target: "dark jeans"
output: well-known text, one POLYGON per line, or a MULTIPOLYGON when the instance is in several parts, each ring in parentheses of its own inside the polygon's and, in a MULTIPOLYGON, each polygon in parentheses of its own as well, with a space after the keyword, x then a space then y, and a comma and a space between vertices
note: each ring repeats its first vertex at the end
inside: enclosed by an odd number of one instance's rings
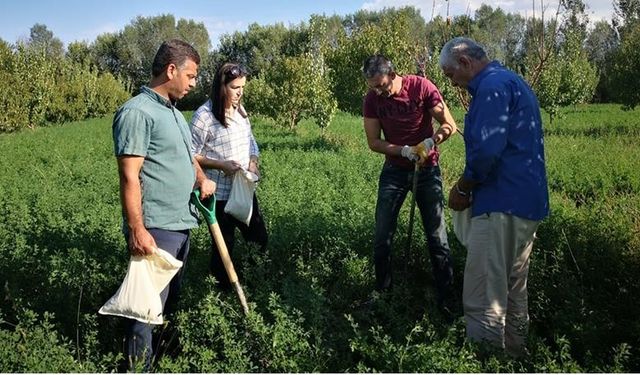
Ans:
MULTIPOLYGON (((444 205, 442 183, 442 179, 439 166, 420 168, 418 178, 416 201, 422 220, 431 261, 433 274, 436 284, 437 294, 439 303, 449 296, 453 277, 453 267, 447 237, 444 215, 444 205)), ((381 291, 390 288, 392 284, 391 257, 391 247, 396 229, 399 212, 408 193, 412 188, 414 171, 396 167, 385 161, 380 177, 376 210, 376 224, 374 246, 374 255, 376 275, 376 289, 381 291)))
MULTIPOLYGON (((230 256, 233 251, 235 239, 235 228, 239 229, 245 241, 255 243, 259 245, 262 252, 267 247, 268 237, 265 223, 258 204, 257 198, 254 193, 252 216, 248 225, 236 219, 232 216, 224 212, 227 201, 216 201, 216 218, 218 223, 230 256)), ((213 275, 219 283, 220 288, 224 290, 231 290, 231 285, 229 279, 221 259, 218 248, 214 240, 213 242, 210 269, 213 275)), ((241 270, 235 267, 236 272, 240 278, 241 270)))
MULTIPOLYGON (((183 265, 167 287, 160 294, 163 307, 164 315, 170 312, 174 309, 177 302, 187 259, 189 251, 189 230, 179 231, 173 231, 158 229, 147 229, 156 242, 157 246, 171 254, 177 259, 183 262, 183 265)), ((129 366, 140 361, 144 361, 144 370, 149 372, 153 355, 152 342, 152 334, 154 325, 145 323, 131 319, 126 319, 126 335, 125 356, 129 361, 129 366)))

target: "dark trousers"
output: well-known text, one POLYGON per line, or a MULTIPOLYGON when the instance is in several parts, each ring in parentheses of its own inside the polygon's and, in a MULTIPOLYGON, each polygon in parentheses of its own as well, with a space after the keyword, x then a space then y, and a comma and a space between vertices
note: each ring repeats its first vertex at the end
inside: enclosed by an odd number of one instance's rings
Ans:
MULTIPOLYGON (((224 212, 227 201, 216 201, 216 218, 218 223, 230 256, 233 251, 235 239, 235 228, 239 229, 245 241, 255 243, 259 245, 262 251, 267 247, 268 237, 265 223, 258 204, 257 198, 254 193, 252 216, 248 225, 236 219, 232 216, 224 212)), ((231 285, 229 279, 221 259, 218 248, 214 240, 213 242, 210 269, 213 275, 219 283, 220 288, 224 290, 231 290, 231 285)), ((236 273, 241 274, 241 270, 235 267, 236 273)))
MULTIPOLYGON (((158 229, 147 229, 154 239, 158 247, 166 251, 179 260, 183 262, 183 266, 160 295, 163 306, 164 315, 171 312, 176 306, 189 251, 189 230, 179 231, 173 231, 158 229)), ((137 363, 143 360, 143 369, 149 372, 153 356, 152 337, 154 325, 145 323, 131 319, 126 319, 126 334, 125 357, 129 362, 130 369, 133 363, 137 363)))
MULTIPOLYGON (((453 277, 453 270, 444 217, 444 204, 441 173, 438 165, 419 169, 416 197, 416 201, 422 220, 434 276, 439 303, 449 296, 453 277)), ((386 161, 380 175, 376 211, 376 222, 374 246, 374 255, 376 275, 376 290, 384 290, 390 288, 392 284, 391 255, 391 247, 396 229, 399 212, 408 193, 412 188, 414 171, 396 167, 386 161)))

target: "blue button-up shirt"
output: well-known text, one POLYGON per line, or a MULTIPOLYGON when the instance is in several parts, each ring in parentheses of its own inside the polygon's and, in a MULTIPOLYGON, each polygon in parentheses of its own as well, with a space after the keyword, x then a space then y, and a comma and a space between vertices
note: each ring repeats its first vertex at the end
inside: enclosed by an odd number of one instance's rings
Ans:
POLYGON ((465 120, 464 134, 466 154, 464 178, 477 183, 473 190, 472 216, 495 212, 500 212, 531 220, 541 220, 549 214, 549 205, 541 115, 537 98, 527 83, 520 76, 506 68, 496 61, 492 61, 470 81, 467 88, 472 98, 465 120))

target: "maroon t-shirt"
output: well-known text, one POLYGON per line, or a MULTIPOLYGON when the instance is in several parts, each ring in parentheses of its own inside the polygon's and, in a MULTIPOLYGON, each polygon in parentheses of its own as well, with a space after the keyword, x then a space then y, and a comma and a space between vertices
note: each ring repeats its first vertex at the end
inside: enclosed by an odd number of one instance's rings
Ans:
MULTIPOLYGON (((364 98, 363 111, 363 116, 367 118, 379 119, 385 140, 396 145, 406 145, 413 146, 434 134, 433 120, 429 110, 443 101, 440 92, 432 82, 423 77, 412 75, 402 76, 402 87, 399 93, 390 97, 379 96, 371 89, 364 98)), ((401 156, 392 156, 386 155, 387 160, 394 165, 405 168, 413 168, 412 162, 401 156)), ((436 147, 429 155, 426 165, 437 165, 439 153, 436 147)))

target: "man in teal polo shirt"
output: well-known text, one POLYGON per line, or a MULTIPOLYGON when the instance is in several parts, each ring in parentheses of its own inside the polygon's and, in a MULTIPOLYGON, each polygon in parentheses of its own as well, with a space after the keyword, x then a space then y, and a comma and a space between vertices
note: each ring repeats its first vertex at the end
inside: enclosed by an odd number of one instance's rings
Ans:
MULTIPOLYGON (((186 262, 189 250, 189 230, 197 226, 197 212, 189 203, 190 193, 196 187, 200 189, 204 199, 215 192, 215 183, 207 178, 191 154, 191 137, 187 122, 182 114, 175 107, 175 102, 194 88, 200 57, 195 48, 180 40, 175 39, 162 43, 153 61, 151 83, 142 88, 140 94, 130 99, 116 112, 113 123, 114 148, 118 164, 123 222, 123 230, 131 255, 143 256, 152 254, 158 247, 170 253, 179 260, 186 262)), ((126 349, 130 368, 139 361, 143 361, 144 370, 150 370, 152 354, 152 325, 129 319, 127 323, 127 342, 126 349)), ((184 267, 161 293, 163 307, 170 296, 170 306, 177 300, 184 267)))

